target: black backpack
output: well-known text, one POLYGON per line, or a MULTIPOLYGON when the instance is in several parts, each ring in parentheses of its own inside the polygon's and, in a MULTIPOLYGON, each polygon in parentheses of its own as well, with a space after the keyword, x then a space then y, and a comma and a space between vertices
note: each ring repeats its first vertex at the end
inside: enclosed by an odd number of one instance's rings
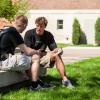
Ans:
POLYGON ((0 42, 2 37, 2 36, 9 31, 8 30, 7 28, 5 29, 1 29, 0 32, 0 42))
POLYGON ((0 31, 0 41, 1 39, 1 38, 4 33, 2 29, 0 31))
MULTIPOLYGON (((5 29, 0 30, 0 43, 1 43, 1 39, 3 36, 5 34, 9 32, 9 30, 7 28, 5 29)), ((2 55, 1 48, 0 46, 0 61, 7 59, 7 56, 6 58, 5 53, 3 54, 2 55)), ((1 45, 2 44, 0 44, 0 45, 1 45)))
MULTIPOLYGON (((7 33, 7 36, 10 31, 11 33, 11 31, 10 27, 7 27, 3 29, 0 31, 0 54, 2 54, 2 52, 5 53, 9 53, 14 54, 14 52, 15 48, 13 46, 9 48, 5 49, 5 51, 2 50, 1 43, 3 36, 5 36, 7 33)), ((15 41, 12 36, 10 36, 12 41, 15 42, 15 41)))

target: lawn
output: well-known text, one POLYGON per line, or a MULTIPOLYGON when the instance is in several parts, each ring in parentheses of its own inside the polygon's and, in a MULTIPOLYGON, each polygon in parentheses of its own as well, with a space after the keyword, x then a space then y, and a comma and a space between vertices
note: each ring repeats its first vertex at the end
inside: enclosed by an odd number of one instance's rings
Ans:
POLYGON ((100 46, 98 46, 90 44, 86 44, 74 45, 61 43, 59 43, 56 45, 60 48, 68 47, 69 46, 74 47, 72 46, 77 47, 100 47, 100 46))
POLYGON ((57 47, 59 48, 63 48, 69 46, 69 44, 59 43, 57 43, 57 47))
POLYGON ((45 80, 46 81, 54 83, 57 86, 53 89, 43 90, 36 92, 30 92, 27 88, 23 88, 19 90, 8 92, 10 93, 2 94, 0 96, 0 100, 100 100, 100 58, 95 58, 93 59, 85 60, 81 62, 76 63, 67 65, 64 67, 66 67, 66 71, 69 77, 69 78, 72 82, 75 87, 74 89, 69 89, 65 87, 62 87, 60 77, 59 79, 59 75, 56 69, 54 68, 53 68, 49 70, 48 69, 48 73, 45 80))

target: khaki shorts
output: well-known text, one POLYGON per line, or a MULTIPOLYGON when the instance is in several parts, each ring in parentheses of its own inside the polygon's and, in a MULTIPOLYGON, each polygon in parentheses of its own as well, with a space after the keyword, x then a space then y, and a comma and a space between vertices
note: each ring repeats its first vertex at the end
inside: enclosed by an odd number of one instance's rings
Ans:
POLYGON ((0 61, 0 69, 2 70, 6 70, 19 71, 24 71, 30 68, 31 59, 32 58, 25 55, 18 54, 16 55, 12 55, 10 53, 8 59, 4 60, 5 61, 0 61))
POLYGON ((55 62, 53 61, 51 61, 50 54, 51 53, 46 53, 42 58, 41 56, 40 63, 40 67, 47 68, 52 68, 53 67, 55 62))
POLYGON ((51 59, 49 53, 45 54, 42 58, 41 56, 40 63, 40 69, 39 76, 41 77, 45 76, 47 72, 47 68, 52 68, 53 67, 55 62, 50 60, 51 59))

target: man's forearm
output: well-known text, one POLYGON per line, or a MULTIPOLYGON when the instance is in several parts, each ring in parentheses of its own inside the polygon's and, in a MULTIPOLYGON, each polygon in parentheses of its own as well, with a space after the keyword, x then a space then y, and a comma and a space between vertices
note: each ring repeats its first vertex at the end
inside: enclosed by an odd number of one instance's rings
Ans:
POLYGON ((35 54, 39 54, 39 50, 32 49, 28 47, 27 46, 28 51, 27 52, 28 55, 31 56, 35 54))
POLYGON ((31 48, 26 46, 25 44, 21 44, 20 46, 19 44, 19 47, 23 53, 24 53, 29 56, 31 56, 35 54, 39 54, 39 50, 31 49, 31 48))

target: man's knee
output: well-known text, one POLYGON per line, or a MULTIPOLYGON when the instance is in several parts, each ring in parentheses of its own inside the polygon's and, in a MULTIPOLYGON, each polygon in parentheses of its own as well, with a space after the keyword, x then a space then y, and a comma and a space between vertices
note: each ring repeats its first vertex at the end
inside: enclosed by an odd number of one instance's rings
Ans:
POLYGON ((32 56, 32 62, 36 61, 40 61, 40 56, 36 54, 32 56))
POLYGON ((51 57, 52 62, 53 61, 58 61, 56 60, 61 59, 61 56, 60 55, 58 55, 51 57))

